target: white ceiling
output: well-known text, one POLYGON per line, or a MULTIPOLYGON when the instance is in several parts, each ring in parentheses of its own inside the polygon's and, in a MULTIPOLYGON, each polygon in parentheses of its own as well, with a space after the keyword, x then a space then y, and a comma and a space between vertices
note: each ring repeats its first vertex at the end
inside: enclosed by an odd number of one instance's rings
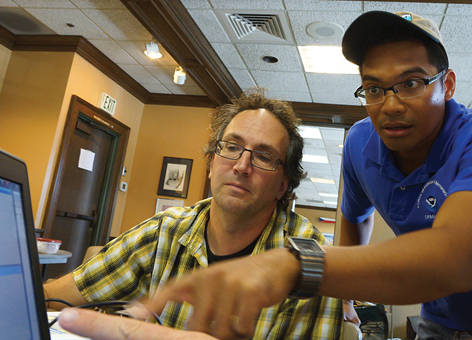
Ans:
MULTIPOLYGON (((303 68, 297 46, 314 45, 340 46, 341 38, 329 40, 311 38, 305 29, 312 22, 323 22, 340 26, 344 31, 357 16, 369 10, 382 10, 393 11, 408 10, 433 20, 438 24, 449 54, 451 66, 457 73, 457 88, 455 98, 467 106, 471 106, 472 98, 472 45, 469 40, 472 35, 472 4, 434 3, 416 2, 340 1, 288 0, 181 0, 183 4, 238 84, 244 90, 255 85, 267 87, 270 96, 296 102, 348 105, 360 105, 352 94, 359 84, 359 75, 341 75, 306 73, 303 68), (225 13, 251 14, 256 13, 277 15, 282 22, 286 39, 273 42, 270 36, 251 42, 251 35, 246 39, 234 40, 230 31, 226 29, 225 13), (262 56, 275 56, 279 61, 274 64, 263 62, 262 56)), ((161 48, 164 55, 161 59, 151 60, 143 54, 146 44, 153 39, 151 35, 119 0, 0 0, 0 23, 16 34, 41 34, 82 35, 151 93, 168 94, 206 95, 189 76, 184 85, 173 84, 173 73, 178 64, 170 55, 161 48)), ((320 127, 322 139, 306 139, 306 154, 325 156, 330 160, 329 164, 304 163, 308 176, 335 180, 336 185, 314 184, 307 178, 297 192, 300 198, 296 204, 333 208, 337 205, 323 203, 319 193, 338 194, 341 150, 337 145, 343 143, 344 129, 320 127)), ((329 201, 337 201, 332 196, 329 201)))

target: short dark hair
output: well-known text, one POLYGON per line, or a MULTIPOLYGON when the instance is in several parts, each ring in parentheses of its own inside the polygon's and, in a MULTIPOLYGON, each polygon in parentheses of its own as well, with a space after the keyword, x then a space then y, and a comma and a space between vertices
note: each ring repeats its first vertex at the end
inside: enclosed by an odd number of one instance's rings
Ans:
POLYGON ((293 191, 299 186, 300 182, 306 175, 303 169, 301 162, 303 155, 304 142, 299 132, 298 127, 302 121, 296 115, 288 102, 280 100, 267 98, 265 95, 265 89, 258 87, 249 89, 238 98, 234 98, 231 104, 226 104, 219 107, 214 110, 211 115, 212 120, 210 127, 212 131, 204 151, 208 169, 215 153, 217 142, 222 138, 227 127, 232 120, 238 113, 249 110, 265 109, 273 114, 283 124, 287 131, 289 136, 289 144, 286 157, 284 170, 289 179, 289 184, 286 192, 283 197, 279 200, 279 204, 282 208, 286 208, 290 200, 294 199, 295 195, 293 191))
MULTIPOLYGON (((435 66, 438 72, 449 69, 449 62, 448 57, 441 45, 433 41, 432 39, 422 38, 418 36, 414 36, 410 38, 405 38, 406 34, 405 32, 398 31, 396 32, 389 32, 389 34, 379 35, 381 36, 372 35, 370 43, 370 49, 377 46, 385 44, 398 42, 403 41, 419 41, 425 48, 427 52, 429 62, 434 66, 435 66)), ((362 68, 363 67, 359 66, 360 72, 362 75, 362 68)))

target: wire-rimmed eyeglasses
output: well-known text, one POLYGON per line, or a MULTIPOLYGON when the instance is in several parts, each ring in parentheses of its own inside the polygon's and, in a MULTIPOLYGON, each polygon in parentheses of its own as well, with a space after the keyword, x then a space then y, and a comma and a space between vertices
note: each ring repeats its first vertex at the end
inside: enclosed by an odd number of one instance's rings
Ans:
POLYGON ((244 151, 247 151, 251 153, 251 164, 256 167, 264 170, 271 171, 275 171, 280 163, 283 167, 285 164, 282 160, 275 156, 267 152, 252 150, 243 147, 235 143, 222 140, 218 140, 216 147, 216 154, 222 157, 227 159, 236 160, 240 158, 244 151))
POLYGON ((354 96, 359 99, 362 105, 366 106, 369 105, 379 104, 384 102, 387 91, 392 91, 401 99, 407 99, 421 96, 426 90, 426 86, 433 83, 445 74, 447 70, 444 70, 428 78, 415 78, 402 82, 397 83, 390 87, 386 88, 378 86, 371 86, 365 89, 361 86, 354 92, 354 96))

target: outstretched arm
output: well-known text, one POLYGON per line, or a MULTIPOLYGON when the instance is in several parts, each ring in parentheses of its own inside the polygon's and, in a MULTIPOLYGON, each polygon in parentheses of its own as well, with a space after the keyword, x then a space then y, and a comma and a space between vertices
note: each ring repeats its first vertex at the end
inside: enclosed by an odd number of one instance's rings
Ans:
MULTIPOLYGON (((472 225, 472 192, 457 192, 448 197, 438 213, 432 228, 406 234, 390 240, 372 245, 343 247, 326 247, 324 276, 318 294, 345 299, 355 299, 390 304, 410 304, 429 301, 455 293, 471 291, 472 287, 472 225)), ((189 324, 192 329, 209 333, 223 339, 230 338, 236 334, 251 336, 254 322, 261 308, 271 306, 285 298, 296 287, 300 274, 300 266, 297 259, 285 249, 276 249, 251 257, 217 264, 165 285, 149 306, 160 313, 167 301, 187 301, 194 306, 194 312, 189 324)))
POLYGON ((78 335, 96 340, 218 340, 208 335, 200 333, 177 330, 166 327, 129 318, 123 317, 112 316, 88 310, 76 309, 66 309, 61 314, 59 318, 59 324, 65 329, 78 335))

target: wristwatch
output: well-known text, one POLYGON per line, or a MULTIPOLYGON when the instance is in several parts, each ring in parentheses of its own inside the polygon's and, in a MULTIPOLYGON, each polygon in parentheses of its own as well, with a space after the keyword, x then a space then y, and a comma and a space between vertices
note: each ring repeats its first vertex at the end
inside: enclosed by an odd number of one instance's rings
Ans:
POLYGON ((295 255, 300 262, 301 266, 301 273, 298 285, 290 295, 289 298, 302 299, 311 298, 317 294, 323 275, 325 251, 324 251, 316 240, 309 238, 300 238, 288 237, 288 242, 287 247, 291 253, 295 255))

